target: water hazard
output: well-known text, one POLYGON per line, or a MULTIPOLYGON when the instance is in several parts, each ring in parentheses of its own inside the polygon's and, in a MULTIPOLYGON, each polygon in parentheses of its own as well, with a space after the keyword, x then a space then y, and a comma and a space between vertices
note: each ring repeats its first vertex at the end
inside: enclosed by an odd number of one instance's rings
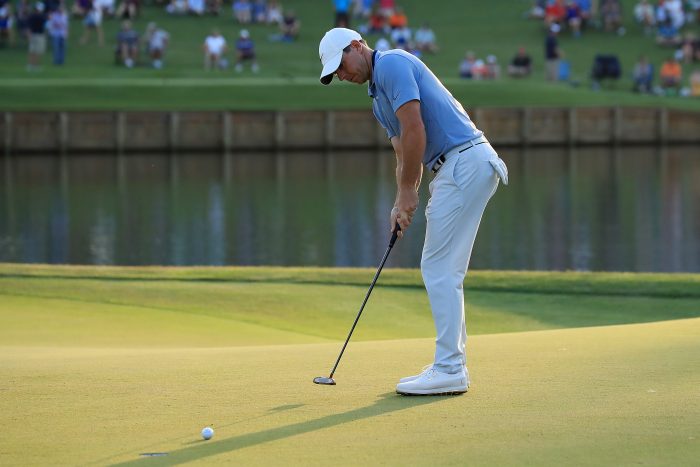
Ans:
MULTIPOLYGON (((235 154, 7 156, 0 165, 0 262, 136 265, 277 265, 376 266, 389 241, 389 212, 395 196, 394 155, 388 152, 336 152, 240 153, 235 154)), ((621 148, 590 148, 500 149, 501 156, 509 166, 511 185, 500 188, 486 209, 470 265, 479 269, 507 269, 700 272, 700 155, 694 147, 649 147, 621 148)), ((425 227, 423 212, 428 197, 426 172, 421 191, 421 207, 405 239, 397 243, 387 265, 395 267, 418 267, 425 227)))

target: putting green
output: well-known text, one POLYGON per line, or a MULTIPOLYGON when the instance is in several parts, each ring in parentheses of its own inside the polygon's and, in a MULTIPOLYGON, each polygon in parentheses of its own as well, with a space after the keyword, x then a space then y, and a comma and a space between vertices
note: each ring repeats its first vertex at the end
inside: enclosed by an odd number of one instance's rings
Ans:
POLYGON ((335 388, 311 384, 312 377, 325 374, 337 353, 338 343, 220 348, 136 349, 48 348, 0 347, 0 411, 5 429, 0 445, 4 465, 72 464, 171 465, 186 463, 242 465, 299 464, 425 464, 486 465, 525 464, 692 465, 700 456, 700 318, 656 323, 479 336, 469 341, 472 388, 464 396, 411 398, 394 395, 395 381, 430 360, 433 346, 431 339, 352 343, 338 373, 335 388), (217 431, 212 441, 201 441, 198 433, 207 424, 217 431), (140 453, 167 453, 164 457, 143 458, 140 453))

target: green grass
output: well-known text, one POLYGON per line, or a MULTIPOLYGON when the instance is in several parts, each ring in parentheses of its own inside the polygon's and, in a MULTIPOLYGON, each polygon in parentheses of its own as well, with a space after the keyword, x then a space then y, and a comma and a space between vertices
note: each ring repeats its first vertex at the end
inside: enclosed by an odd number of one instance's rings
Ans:
POLYGON ((0 439, 2 465, 176 465, 190 463, 197 465, 325 465, 331 458, 336 465, 463 465, 466 458, 470 465, 692 465, 700 454, 700 400, 697 396, 700 319, 700 276, 693 274, 538 273, 473 271, 465 282, 469 333, 468 355, 472 386, 468 394, 458 397, 406 398, 392 393, 397 380, 432 360, 434 329, 418 270, 385 269, 337 372, 337 387, 312 385, 312 377, 328 374, 374 272, 369 269, 287 268, 189 268, 61 266, 0 264, 0 423, 8 428, 0 439), (199 430, 211 424, 216 432, 211 442, 200 441, 199 430), (142 458, 141 453, 166 452, 164 457, 142 458))
MULTIPOLYGON (((172 34, 172 44, 164 71, 156 71, 144 66, 131 70, 115 66, 112 53, 118 22, 113 20, 105 22, 106 47, 78 44, 83 27, 77 19, 72 22, 67 65, 63 68, 53 67, 47 54, 42 73, 29 74, 25 71, 26 51, 20 45, 1 51, 4 66, 0 69, 0 91, 3 97, 0 107, 13 110, 140 109, 308 109, 369 108, 365 89, 345 83, 326 88, 318 84, 319 65, 317 53, 318 41, 332 23, 332 4, 298 0, 289 0, 283 3, 298 12, 303 24, 301 40, 293 44, 270 43, 267 38, 275 29, 255 24, 249 28, 257 46, 262 69, 258 78, 247 72, 238 76, 232 71, 209 73, 202 70, 201 42, 212 27, 219 27, 231 43, 241 28, 231 18, 229 5, 220 18, 169 17, 159 7, 146 7, 143 14, 136 22, 137 29, 142 32, 148 22, 155 20, 172 34)), ((634 0, 625 0, 627 34, 621 37, 598 30, 586 31, 582 39, 573 39, 567 32, 561 36, 561 46, 572 63, 573 78, 582 84, 576 88, 564 84, 552 85, 544 82, 542 53, 544 34, 540 22, 522 18, 529 3, 516 0, 493 1, 487 7, 466 9, 460 0, 447 0, 439 7, 416 0, 402 2, 414 27, 429 18, 442 48, 440 54, 425 57, 425 61, 467 107, 484 106, 589 106, 593 105, 664 106, 687 109, 700 109, 697 99, 661 98, 631 94, 629 75, 639 54, 648 54, 657 68, 670 51, 659 47, 633 23, 631 11, 634 0), (467 49, 474 50, 481 58, 494 53, 505 66, 520 44, 527 46, 536 61, 534 75, 525 81, 503 79, 497 82, 464 82, 456 78, 458 64, 467 49), (626 77, 613 89, 597 92, 590 91, 587 78, 594 55, 599 52, 619 54, 626 77)), ((378 37, 368 36, 368 41, 372 46, 378 37)), ((698 32, 698 25, 691 25, 687 30, 698 32)), ((693 67, 685 66, 686 77, 693 67)))

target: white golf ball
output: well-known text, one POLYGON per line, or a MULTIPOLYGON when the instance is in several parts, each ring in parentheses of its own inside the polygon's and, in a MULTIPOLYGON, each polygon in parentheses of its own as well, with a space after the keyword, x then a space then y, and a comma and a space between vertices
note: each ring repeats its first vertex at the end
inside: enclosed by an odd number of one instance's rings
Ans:
POLYGON ((214 430, 210 427, 206 427, 202 430, 201 435, 204 440, 208 440, 212 438, 214 434, 214 430))

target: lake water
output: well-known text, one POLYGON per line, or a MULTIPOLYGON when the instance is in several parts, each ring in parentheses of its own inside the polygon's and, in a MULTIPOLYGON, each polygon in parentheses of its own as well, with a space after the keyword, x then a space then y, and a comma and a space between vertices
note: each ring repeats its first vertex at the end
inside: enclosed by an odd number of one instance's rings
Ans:
MULTIPOLYGON (((278 265, 377 266, 389 239, 389 212, 395 196, 394 157, 390 152, 290 152, 272 153, 125 155, 5 156, 0 167, 0 262, 138 265, 278 265)), ((506 269, 700 272, 700 151, 695 147, 572 148, 500 149, 501 156, 509 166, 511 185, 501 186, 487 208, 473 252, 471 268, 506 269)), ((424 211, 430 174, 425 173, 421 193, 421 208, 404 240, 398 242, 387 264, 394 267, 419 267, 425 224, 424 211)))

